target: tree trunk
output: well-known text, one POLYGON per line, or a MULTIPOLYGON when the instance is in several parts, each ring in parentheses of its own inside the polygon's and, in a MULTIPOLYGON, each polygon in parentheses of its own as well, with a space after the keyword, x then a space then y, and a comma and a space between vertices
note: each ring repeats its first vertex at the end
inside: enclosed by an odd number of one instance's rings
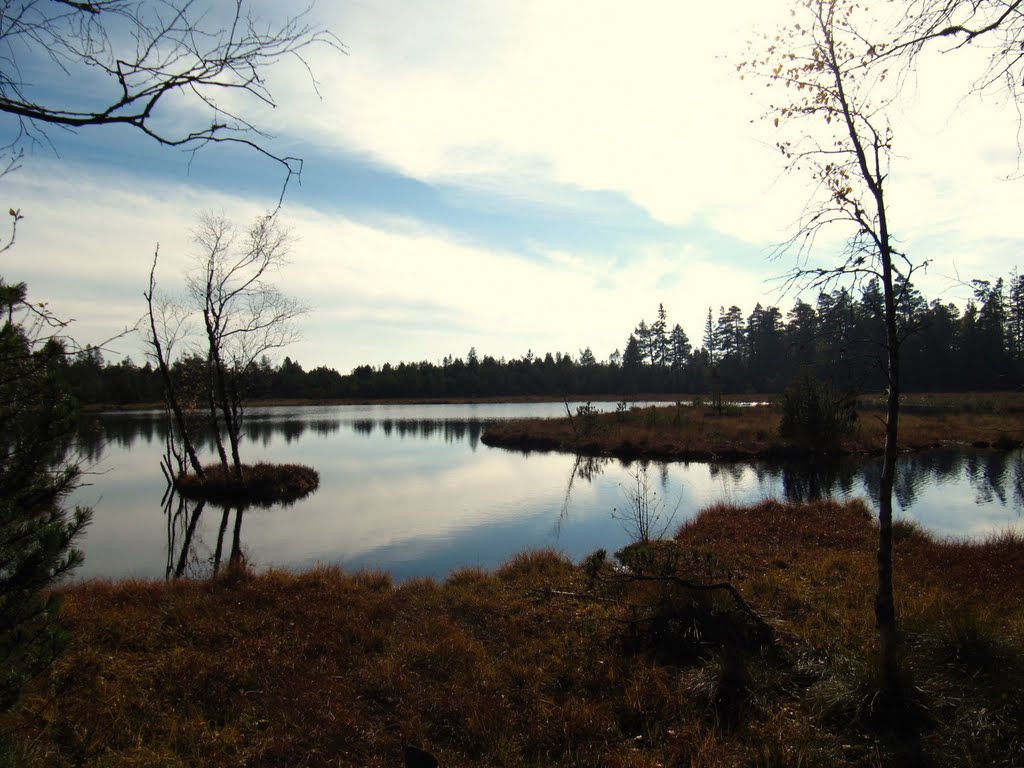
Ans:
POLYGON ((898 677, 898 646, 893 581, 892 527, 893 493, 896 469, 897 447, 898 403, 899 395, 898 378, 893 375, 898 372, 898 358, 891 351, 889 357, 890 386, 887 404, 886 435, 879 498, 879 540, 877 556, 878 577, 875 604, 876 623, 879 635, 879 646, 882 681, 885 687, 891 690, 896 684, 898 677))
POLYGON ((144 295, 147 301, 152 343, 154 348, 163 384, 165 399, 173 414, 186 452, 194 472, 200 478, 204 477, 204 471, 189 434, 181 407, 178 401, 176 392, 167 362, 164 355, 162 344, 156 328, 153 306, 153 299, 155 284, 155 270, 158 257, 155 253, 150 275, 149 291, 144 295))
MULTIPOLYGON (((223 381, 224 373, 220 371, 218 391, 218 396, 220 407, 225 423, 231 454, 233 471, 237 479, 241 481, 242 475, 239 448, 239 439, 240 427, 237 416, 237 412, 228 399, 229 395, 223 381)), ((225 459, 225 468, 227 468, 226 457, 225 459)))
POLYGON ((238 390, 237 381, 238 374, 236 370, 232 375, 230 381, 230 391, 225 393, 229 399, 226 402, 230 416, 230 420, 227 426, 235 473, 238 480, 242 480, 242 468, 239 449, 242 420, 242 407, 238 390))
POLYGON ((239 434, 240 430, 237 425, 232 425, 229 431, 229 438, 235 475, 237 479, 242 480, 242 468, 240 460, 239 445, 239 434))
MULTIPOLYGON (((210 363, 212 367, 213 391, 211 395, 217 404, 215 409, 211 403, 212 417, 216 422, 216 407, 220 410, 231 449, 233 472, 240 481, 242 474, 238 442, 240 429, 236 410, 232 406, 227 383, 227 373, 221 353, 220 342, 207 313, 207 329, 209 345, 210 363)), ((226 473, 229 469, 228 458, 218 429, 216 433, 221 461, 226 473)))
POLYGON ((220 462, 225 472, 229 470, 228 458, 225 450, 219 421, 217 411, 217 405, 215 379, 216 374, 212 361, 208 361, 209 373, 210 379, 208 396, 209 418, 211 428, 213 432, 215 442, 220 462))
POLYGON ((887 351, 887 370, 888 388, 885 442, 879 498, 879 542, 877 556, 878 581, 875 603, 876 624, 879 636, 880 669, 883 688, 894 691, 898 683, 898 641, 893 582, 893 552, 892 529, 893 493, 896 471, 898 426, 900 391, 900 344, 896 303, 886 221, 882 216, 884 240, 881 248, 887 351))
POLYGON ((225 421, 225 427, 230 430, 230 421, 224 405, 225 392, 223 381, 223 372, 219 352, 219 340, 212 320, 210 311, 206 309, 203 314, 208 340, 208 355, 207 362, 209 377, 209 400, 210 422, 214 435, 220 461, 226 474, 230 468, 221 433, 217 412, 219 405, 224 413, 225 421))

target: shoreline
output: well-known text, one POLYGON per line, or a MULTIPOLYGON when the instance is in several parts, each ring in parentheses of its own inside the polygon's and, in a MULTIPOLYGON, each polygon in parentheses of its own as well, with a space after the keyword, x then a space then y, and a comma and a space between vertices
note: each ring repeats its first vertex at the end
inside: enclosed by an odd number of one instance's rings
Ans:
MULTIPOLYGON (((586 456, 673 461, 735 462, 764 460, 780 462, 881 455, 884 448, 884 429, 871 404, 858 410, 858 420, 851 434, 841 436, 828 448, 803 446, 779 437, 778 430, 781 415, 777 406, 769 405, 719 410, 706 406, 683 406, 678 403, 674 406, 651 406, 612 413, 577 413, 573 417, 531 418, 498 422, 485 429, 480 441, 490 447, 527 452, 559 452, 586 456)), ((1024 446, 1024 414, 1014 408, 993 412, 957 411, 922 403, 901 414, 900 454, 956 447, 1009 450, 1024 446)))
POLYGON ((587 569, 552 550, 522 552, 493 570, 465 567, 445 577, 396 583, 385 573, 330 568, 253 574, 243 565, 209 581, 93 581, 59 587, 72 644, 0 724, 25 765, 89 765, 100 755, 105 766, 165 765, 302 764, 397 766, 407 743, 423 748, 445 765, 762 765, 767 744, 789 758, 771 765, 955 765, 962 754, 982 754, 986 764, 1016 764, 1024 692, 1024 538, 1009 533, 976 543, 941 540, 901 522, 895 552, 904 648, 926 722, 899 720, 882 699, 875 721, 871 676, 876 640, 871 614, 878 529, 866 505, 856 502, 721 504, 706 508, 658 547, 686 578, 707 582, 726 577, 775 637, 755 642, 747 619, 725 595, 677 593, 673 602, 651 584, 615 580, 621 572, 606 562, 604 587, 587 569), (658 622, 665 610, 680 611, 678 625, 658 622))
MULTIPOLYGON (((556 395, 522 395, 518 396, 396 398, 326 398, 322 399, 301 398, 258 399, 245 402, 245 408, 354 405, 448 405, 471 404, 538 403, 564 403, 565 399, 556 395)), ((600 402, 605 403, 627 402, 632 403, 674 403, 678 401, 689 402, 701 396, 693 395, 639 394, 624 400, 622 395, 597 394, 593 395, 574 395, 567 398, 570 403, 600 402)), ((164 406, 160 401, 149 403, 115 404, 107 403, 82 405, 85 412, 112 412, 154 410, 162 410, 164 406)), ((730 396, 730 402, 746 402, 756 396, 730 396)), ((756 397, 761 399, 774 398, 774 395, 756 397)))

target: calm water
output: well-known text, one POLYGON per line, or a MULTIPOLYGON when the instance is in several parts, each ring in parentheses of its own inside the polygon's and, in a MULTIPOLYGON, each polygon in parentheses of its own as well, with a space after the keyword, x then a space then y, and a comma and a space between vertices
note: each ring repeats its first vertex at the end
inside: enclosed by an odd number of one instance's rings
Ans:
MULTIPOLYGON (((319 563, 385 569, 399 578, 443 575, 460 566, 494 567, 525 548, 552 547, 577 560, 598 548, 615 549, 627 542, 627 534, 612 513, 627 503, 625 490, 638 468, 613 460, 583 460, 557 453, 525 453, 485 447, 479 439, 487 424, 500 419, 563 415, 563 404, 529 404, 328 406, 256 409, 249 415, 242 459, 306 463, 320 470, 321 486, 314 495, 288 508, 232 510, 160 501, 166 485, 159 469, 164 433, 159 413, 119 413, 100 416, 85 450, 92 471, 72 502, 95 506, 95 516, 81 543, 86 561, 75 577, 163 577, 169 573, 206 574, 240 552, 256 567, 304 569, 319 563)), ((898 468, 897 511, 942 535, 975 537, 1010 528, 1024 530, 1024 458, 1020 452, 947 451, 903 457, 898 468)), ((881 461, 847 461, 814 468, 765 464, 652 463, 647 468, 652 490, 677 525, 714 501, 747 502, 769 498, 802 499, 827 493, 841 498, 874 494, 881 461)))

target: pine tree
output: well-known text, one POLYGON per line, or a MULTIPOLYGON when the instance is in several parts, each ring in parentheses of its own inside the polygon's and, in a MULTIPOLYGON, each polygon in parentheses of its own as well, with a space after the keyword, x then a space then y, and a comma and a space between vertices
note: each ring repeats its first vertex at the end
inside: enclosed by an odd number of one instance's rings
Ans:
POLYGON ((653 363, 654 353, 653 339, 651 329, 643 319, 635 329, 633 335, 636 339, 642 364, 653 363))
POLYGON ((643 363, 643 354, 641 350, 640 344, 636 336, 631 334, 628 339, 622 358, 622 364, 625 369, 638 370, 643 363))
POLYGON ((657 319, 650 328, 651 346, 651 362, 655 367, 663 368, 668 364, 670 355, 670 346, 667 323, 667 315, 662 303, 659 303, 657 319))
POLYGON ((745 326, 741 309, 735 305, 731 305, 728 310, 720 307, 717 329, 718 344, 723 358, 735 358, 739 361, 746 357, 746 349, 745 326))
POLYGON ((977 321, 977 338, 976 343, 980 345, 980 361, 985 370, 981 371, 983 384, 986 388, 1004 385, 1006 375, 1009 370, 1006 338, 1007 316, 1003 279, 999 278, 993 284, 986 280, 972 280, 978 308, 977 321))
POLYGON ((1024 275, 1019 274, 1015 268, 1010 279, 1007 303, 1007 349, 1012 361, 1019 368, 1024 359, 1024 275))
POLYGON ((715 366, 718 361, 720 353, 719 339, 716 327, 713 320, 712 310, 709 306, 706 320, 703 338, 704 349, 707 354, 708 362, 711 366, 715 366))
POLYGON ((680 370, 686 366, 689 361, 692 350, 688 337, 682 328, 678 323, 673 326, 670 336, 670 362, 671 368, 675 371, 680 370))
POLYGON ((788 321, 785 328, 785 338, 792 365, 807 365, 813 363, 813 358, 818 327, 818 320, 814 307, 798 298, 787 316, 788 321))
POLYGON ((48 666, 64 647, 65 635, 57 621, 58 597, 48 590, 83 559, 72 543, 90 519, 91 511, 80 507, 69 515, 62 503, 78 484, 80 475, 77 465, 64 459, 75 415, 64 372, 66 357, 62 342, 36 334, 37 329, 48 327, 38 307, 28 307, 25 284, 9 285, 0 280, 0 312, 6 318, 0 330, 0 711, 6 711, 18 701, 25 683, 48 666))

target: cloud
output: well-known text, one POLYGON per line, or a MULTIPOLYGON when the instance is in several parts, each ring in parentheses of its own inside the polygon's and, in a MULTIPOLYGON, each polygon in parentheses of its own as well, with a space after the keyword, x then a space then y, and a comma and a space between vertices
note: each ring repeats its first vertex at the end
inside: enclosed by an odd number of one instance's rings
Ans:
MULTIPOLYGON (((371 223, 291 205, 281 215, 295 235, 290 264, 275 276, 283 290, 309 304, 313 311, 303 321, 304 341, 285 352, 309 367, 325 363, 346 372, 358 364, 439 359, 447 353, 463 357, 471 346, 495 357, 560 351, 572 354, 589 345, 600 358, 622 347, 640 318, 653 319, 660 301, 693 338, 700 334, 707 305, 739 303, 746 308, 765 300, 766 288, 743 264, 727 264, 712 248, 678 233, 666 241, 636 242, 628 258, 605 252, 536 247, 528 253, 466 242, 459 234, 413 218, 379 217, 371 223)), ((255 199, 225 195, 177 183, 61 163, 39 163, 9 178, 7 197, 26 213, 17 244, 5 257, 5 277, 27 281, 33 298, 48 301, 58 315, 77 319, 71 331, 82 345, 108 339, 144 314, 143 298, 154 251, 159 243, 158 285, 165 291, 180 291, 193 252, 190 233, 200 210, 220 211, 241 226, 263 210, 255 199)), ((142 341, 133 337, 111 345, 111 354, 143 355, 142 341)))
MULTIPOLYGON (((348 58, 315 54, 313 64, 324 93, 325 109, 311 112, 303 128, 320 141, 361 151, 418 179, 473 184, 480 178, 498 177, 510 185, 536 177, 584 189, 621 191, 660 221, 675 225, 690 223, 697 213, 720 206, 732 210, 746 201, 752 209, 772 182, 770 153, 752 135, 750 123, 759 109, 747 96, 748 86, 735 76, 735 60, 743 56, 744 29, 761 15, 764 4, 750 3, 716 9, 698 9, 668 2, 629 6, 620 3, 556 4, 533 2, 455 3, 439 14, 436 8, 392 1, 339 8, 331 23, 351 50, 348 58)), ((723 222, 741 223, 749 236, 753 218, 723 217, 723 222)))
MULTIPOLYGON (((803 177, 782 177, 773 128, 758 119, 769 99, 759 82, 739 80, 735 68, 755 30, 772 30, 788 18, 788 2, 745 2, 696 7, 669 1, 642 4, 509 2, 447 4, 443 13, 432 7, 393 0, 334 8, 329 21, 349 47, 350 57, 314 56, 314 68, 323 86, 325 109, 312 111, 302 124, 308 138, 364 153, 415 178, 474 189, 498 184, 524 198, 556 185, 621 193, 657 220, 679 228, 701 222, 724 234, 761 247, 787 238, 811 191, 803 177)), ((949 94, 968 93, 977 65, 957 55, 928 57, 891 114, 897 131, 893 178, 895 211, 900 217, 898 230, 911 240, 921 231, 955 225, 963 240, 984 241, 1005 218, 997 214, 967 217, 957 213, 977 208, 978 194, 1006 169, 1004 150, 1013 137, 1014 110, 994 114, 992 104, 954 102, 949 94)), ((821 243, 825 251, 839 247, 832 233, 821 243)))
MULTIPOLYGON (((707 307, 789 304, 764 278, 787 270, 789 263, 767 261, 768 247, 789 235, 810 191, 801 177, 781 177, 772 126, 758 120, 765 98, 758 86, 735 75, 751 27, 776 24, 783 2, 749 2, 696 9, 668 1, 628 7, 618 3, 464 2, 435 6, 387 0, 320 7, 352 55, 309 52, 324 100, 317 103, 302 64, 285 62, 270 71, 280 108, 252 117, 300 155, 343 157, 300 193, 289 198, 284 214, 298 236, 292 265, 279 276, 284 290, 312 304, 304 342, 287 352, 308 366, 326 362, 344 372, 358 364, 464 355, 471 346, 496 357, 591 347, 600 358, 620 348, 641 318, 652 321, 660 301, 698 345, 707 307)), ((26 212, 17 247, 4 256, 4 276, 27 280, 33 295, 76 318, 75 334, 85 342, 105 339, 139 316, 153 249, 161 243, 160 283, 178 285, 190 252, 189 233, 199 209, 214 208, 243 224, 273 201, 235 154, 210 150, 212 173, 232 184, 233 195, 150 166, 112 168, 119 146, 90 144, 89 164, 38 160, 5 179, 6 203, 26 212)), ((941 57, 926 68, 892 113, 897 152, 889 185, 895 233, 913 259, 935 258, 935 283, 920 283, 930 298, 943 275, 989 276, 1008 272, 1019 249, 1012 184, 998 179, 1014 170, 1015 113, 975 99, 951 104, 947 92, 968 87, 970 79, 941 57)), ((842 244, 838 232, 819 240, 819 257, 829 261, 842 244)))

